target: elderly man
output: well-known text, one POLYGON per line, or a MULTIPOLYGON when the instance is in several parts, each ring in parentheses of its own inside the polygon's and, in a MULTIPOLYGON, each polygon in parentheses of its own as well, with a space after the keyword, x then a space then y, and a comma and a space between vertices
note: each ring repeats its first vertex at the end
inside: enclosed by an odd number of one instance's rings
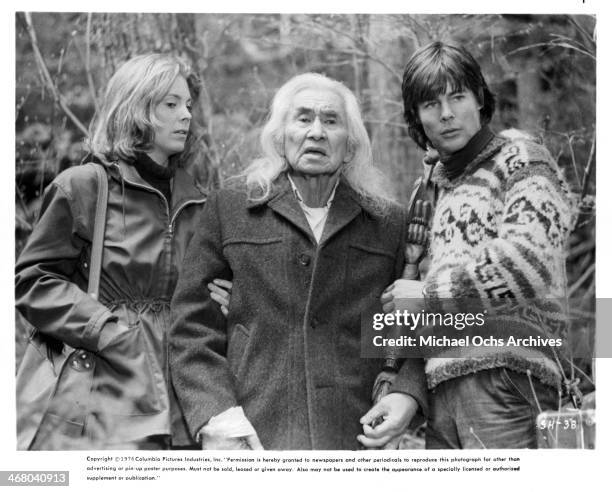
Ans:
MULTIPOLYGON (((372 386, 381 361, 360 358, 360 314, 378 306, 381 291, 402 273, 407 220, 403 211, 393 204, 383 177, 373 165, 370 144, 355 97, 343 84, 316 73, 295 76, 278 91, 272 103, 270 118, 261 133, 262 157, 251 164, 239 185, 211 195, 189 248, 173 301, 175 320, 171 333, 171 368, 174 384, 192 434, 202 440, 203 449, 338 449, 356 449, 359 444, 356 438, 362 429, 359 420, 369 407, 372 386), (234 282, 227 321, 205 286, 216 277, 234 282)), ((391 435, 397 435, 425 401, 423 369, 416 360, 407 362, 414 370, 405 370, 388 399, 401 398, 404 411, 380 426, 391 435)))
MULTIPOLYGON (((403 92, 405 115, 410 134, 419 146, 437 151, 440 160, 433 169, 433 179, 440 194, 433 218, 430 242, 431 267, 424 281, 398 280, 381 297, 386 309, 393 310, 396 300, 424 298, 426 305, 432 306, 442 299, 460 299, 459 305, 478 303, 492 313, 486 328, 489 335, 509 340, 509 334, 530 342, 521 346, 496 346, 486 349, 470 346, 438 349, 430 354, 425 367, 429 393, 429 411, 426 443, 428 448, 519 448, 536 446, 535 418, 538 411, 557 408, 563 375, 559 362, 563 349, 532 343, 530 339, 563 338, 566 287, 565 248, 573 220, 573 212, 566 185, 554 160, 546 149, 518 133, 495 135, 488 126, 496 105, 477 62, 465 49, 435 41, 413 54, 404 71, 403 92), (510 317, 499 306, 510 300, 523 308, 510 317)), ((390 408, 381 404, 371 410, 389 416, 405 412, 401 406, 390 408)))

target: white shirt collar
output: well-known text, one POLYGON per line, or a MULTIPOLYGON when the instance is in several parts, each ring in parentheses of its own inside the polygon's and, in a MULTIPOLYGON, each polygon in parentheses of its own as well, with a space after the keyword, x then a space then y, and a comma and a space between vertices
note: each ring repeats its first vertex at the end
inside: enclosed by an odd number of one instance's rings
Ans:
POLYGON ((310 207, 306 205, 302 197, 300 192, 293 181, 290 175, 288 173, 287 176, 290 183, 295 196, 298 201, 303 207, 308 207, 306 208, 311 209, 324 208, 329 209, 334 198, 336 190, 340 181, 340 179, 337 180, 331 193, 329 198, 326 203, 325 207, 310 207))
POLYGON ((287 175, 295 196, 304 214, 318 244, 321 239, 324 228, 331 205, 335 195, 339 180, 336 183, 325 206, 323 207, 310 207, 305 204, 301 195, 290 176, 287 175))

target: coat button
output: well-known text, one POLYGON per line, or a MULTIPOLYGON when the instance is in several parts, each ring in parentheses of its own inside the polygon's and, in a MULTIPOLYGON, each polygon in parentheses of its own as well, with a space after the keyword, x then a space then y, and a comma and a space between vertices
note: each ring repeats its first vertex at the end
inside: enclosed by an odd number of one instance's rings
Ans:
POLYGON ((299 255, 298 260, 299 258, 299 263, 303 266, 308 266, 310 263, 311 259, 309 255, 307 254, 303 253, 299 255))

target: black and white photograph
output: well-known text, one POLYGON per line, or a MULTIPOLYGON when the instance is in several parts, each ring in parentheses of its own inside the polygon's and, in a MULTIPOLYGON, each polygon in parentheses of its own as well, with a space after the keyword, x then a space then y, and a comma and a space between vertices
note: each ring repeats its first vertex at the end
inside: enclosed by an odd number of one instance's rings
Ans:
MULTIPOLYGON (((245 484, 267 472, 275 487, 303 475, 308 484, 338 483, 407 483, 416 476, 418 487, 440 479, 461 489, 476 480, 511 482, 537 473, 538 463, 587 464, 610 446, 596 430, 607 414, 596 411, 597 384, 608 376, 600 364, 612 351, 596 333, 596 316, 612 310, 606 303, 606 269, 596 257, 597 110, 602 12, 576 1, 574 8, 527 13, 463 9, 425 13, 364 11, 233 13, 174 12, 171 4, 156 12, 13 10, 14 62, 14 220, 13 307, 5 370, 15 411, 2 422, 6 453, 17 455, 20 468, 32 456, 35 470, 70 470, 70 480, 41 472, 7 474, 8 485, 47 481, 46 485, 157 486, 201 483, 211 472, 245 484), (68 451, 75 462, 58 468, 59 457, 68 451)), ((554 477, 550 483, 564 491, 589 479, 554 477)))

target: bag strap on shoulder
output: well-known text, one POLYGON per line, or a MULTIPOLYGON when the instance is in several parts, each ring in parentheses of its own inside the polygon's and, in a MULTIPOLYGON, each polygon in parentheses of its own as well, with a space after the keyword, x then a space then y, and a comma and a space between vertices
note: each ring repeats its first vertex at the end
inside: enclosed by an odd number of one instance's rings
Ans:
POLYGON ((108 180, 106 172, 102 166, 98 164, 92 163, 92 165, 96 171, 98 184, 98 192, 95 213, 94 228, 92 242, 90 265, 88 284, 88 294, 97 299, 98 299, 101 270, 105 229, 108 198, 108 180))

